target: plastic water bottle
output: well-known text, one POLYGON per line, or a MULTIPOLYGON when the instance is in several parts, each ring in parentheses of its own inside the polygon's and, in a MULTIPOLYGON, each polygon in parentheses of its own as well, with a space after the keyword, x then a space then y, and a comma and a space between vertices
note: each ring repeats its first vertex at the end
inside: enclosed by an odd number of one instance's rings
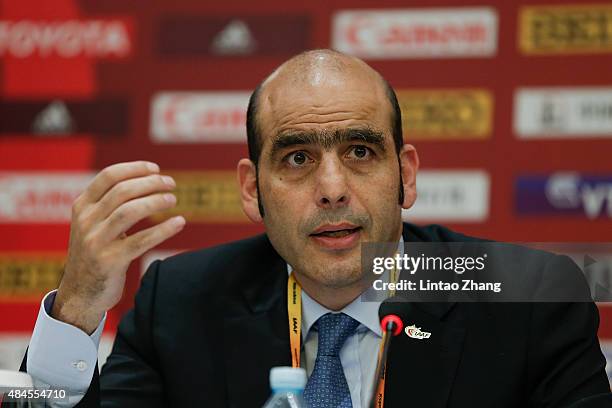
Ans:
POLYGON ((264 405, 263 408, 307 408, 303 398, 303 394, 307 379, 306 371, 302 368, 284 367, 275 367, 270 370, 270 386, 272 390, 272 395, 264 405))

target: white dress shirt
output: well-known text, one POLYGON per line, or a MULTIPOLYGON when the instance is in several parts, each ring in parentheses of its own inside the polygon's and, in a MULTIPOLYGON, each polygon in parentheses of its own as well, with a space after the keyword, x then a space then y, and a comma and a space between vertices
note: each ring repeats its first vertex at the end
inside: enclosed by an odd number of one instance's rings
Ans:
MULTIPOLYGON (((29 345, 27 363, 27 371, 33 378, 35 389, 45 389, 51 387, 64 389, 69 397, 67 402, 55 402, 48 406, 55 408, 73 407, 83 398, 90 384, 97 361, 97 350, 99 346, 101 334, 106 320, 106 313, 94 332, 90 336, 75 326, 56 320, 50 316, 56 293, 55 289, 44 297, 29 345)), ((361 324, 346 341, 340 351, 340 358, 351 396, 353 408, 365 408, 369 406, 382 333, 379 322, 378 311, 381 301, 363 302, 360 296, 340 311, 350 316, 361 324)), ((332 311, 317 303, 302 289, 302 339, 301 362, 309 377, 313 369, 317 355, 318 333, 312 326, 323 315, 332 311)), ((399 251, 403 252, 403 239, 400 239, 399 251)), ((388 273, 381 275, 381 279, 388 280, 388 273)), ((287 264, 288 272, 291 273, 291 266, 287 264)))
POLYGON ((90 335, 76 327, 55 319, 50 316, 56 293, 56 289, 46 295, 43 300, 29 345, 26 371, 33 377, 34 388, 39 389, 56 388, 65 390, 69 400, 65 402, 53 401, 46 405, 55 408, 73 407, 83 398, 91 382, 96 365, 101 334, 106 320, 106 313, 95 331, 90 335))
MULTIPOLYGON (((356 320, 360 323, 355 332, 348 337, 340 351, 340 359, 350 392, 353 408, 367 408, 371 398, 379 348, 382 337, 382 331, 379 323, 378 312, 380 302, 363 302, 359 297, 340 311, 356 320)), ((332 312, 311 298, 306 292, 302 290, 302 338, 303 344, 301 358, 302 367, 305 368, 309 378, 314 368, 318 347, 318 332, 313 327, 314 323, 324 314, 332 312)))

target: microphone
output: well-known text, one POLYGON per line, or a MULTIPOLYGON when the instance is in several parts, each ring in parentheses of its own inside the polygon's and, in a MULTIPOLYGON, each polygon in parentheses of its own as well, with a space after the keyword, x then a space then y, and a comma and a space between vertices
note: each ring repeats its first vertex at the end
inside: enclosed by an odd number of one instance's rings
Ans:
POLYGON ((406 299, 399 296, 395 295, 382 302, 379 308, 379 318, 381 322, 381 326, 383 333, 383 340, 382 353, 380 354, 375 373, 374 385, 370 408, 376 408, 378 397, 377 392, 385 376, 385 371, 387 356, 391 338, 400 334, 404 325, 402 320, 399 316, 407 311, 406 299))

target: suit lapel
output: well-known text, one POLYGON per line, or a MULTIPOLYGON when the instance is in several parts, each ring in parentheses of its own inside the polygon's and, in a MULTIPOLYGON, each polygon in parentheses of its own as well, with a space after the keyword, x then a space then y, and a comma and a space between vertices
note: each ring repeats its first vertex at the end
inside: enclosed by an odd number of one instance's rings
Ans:
MULTIPOLYGON (((406 326, 414 325, 422 331, 431 333, 430 337, 421 339, 410 337, 404 331, 393 339, 389 350, 385 396, 385 407, 424 406, 433 408, 446 407, 463 347, 465 327, 459 308, 454 302, 413 302, 407 303, 405 315, 401 316, 406 326)), ((415 237, 409 235, 405 228, 404 233, 404 242, 415 242, 415 237)))
POLYGON ((236 296, 226 299, 224 325, 225 338, 224 355, 228 400, 228 407, 261 407, 270 394, 269 383, 269 372, 272 367, 291 365, 288 334, 286 296, 287 273, 286 264, 271 247, 269 253, 261 255, 260 261, 249 268, 248 281, 240 285, 240 290, 236 290, 236 296))
POLYGON ((422 331, 430 333, 430 337, 421 339, 409 337, 405 331, 393 339, 389 353, 386 385, 385 402, 385 407, 394 407, 410 405, 436 408, 446 406, 455 375, 456 370, 461 354, 465 332, 463 325, 454 318, 455 310, 449 310, 448 304, 434 303, 411 303, 406 315, 401 317, 407 326, 414 325, 422 331), (447 319, 441 319, 440 311, 446 308, 448 312, 447 319))

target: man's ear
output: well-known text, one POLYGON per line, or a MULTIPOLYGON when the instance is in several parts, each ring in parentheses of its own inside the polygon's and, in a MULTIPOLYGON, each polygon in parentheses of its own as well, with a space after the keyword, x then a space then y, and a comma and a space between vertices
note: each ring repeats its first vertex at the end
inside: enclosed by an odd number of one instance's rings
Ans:
POLYGON ((404 144, 401 149, 399 154, 401 175, 403 183, 404 197, 402 208, 407 209, 411 208, 417 198, 416 183, 416 176, 419 166, 419 159, 415 147, 409 144, 404 144))
POLYGON ((257 170, 255 165, 250 159, 243 158, 238 162, 237 169, 237 175, 240 188, 242 207, 245 213, 250 220, 257 223, 262 221, 262 217, 259 210, 259 206, 257 186, 257 170))

